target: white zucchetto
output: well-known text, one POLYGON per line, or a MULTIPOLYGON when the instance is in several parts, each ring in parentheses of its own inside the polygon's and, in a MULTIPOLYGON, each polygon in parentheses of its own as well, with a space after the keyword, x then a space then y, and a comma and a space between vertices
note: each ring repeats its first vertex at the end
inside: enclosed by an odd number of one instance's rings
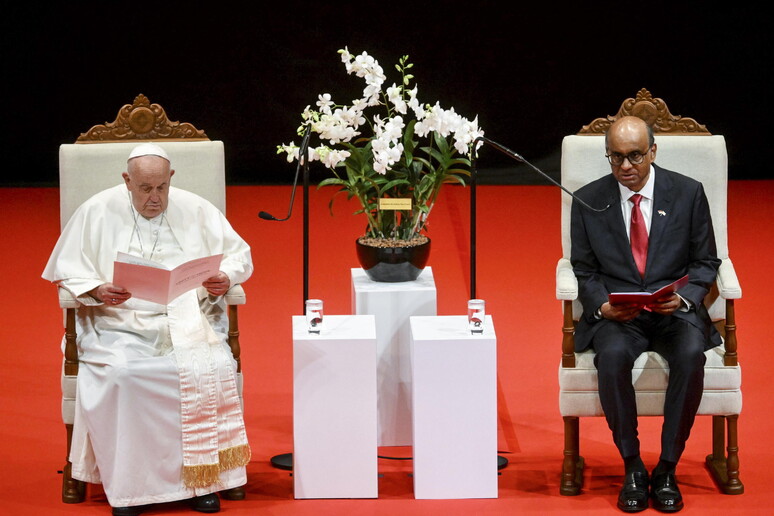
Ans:
POLYGON ((171 161, 166 152, 166 151, 159 146, 152 143, 143 143, 133 148, 131 152, 127 161, 137 157, 146 156, 151 155, 160 157, 168 161, 171 161))

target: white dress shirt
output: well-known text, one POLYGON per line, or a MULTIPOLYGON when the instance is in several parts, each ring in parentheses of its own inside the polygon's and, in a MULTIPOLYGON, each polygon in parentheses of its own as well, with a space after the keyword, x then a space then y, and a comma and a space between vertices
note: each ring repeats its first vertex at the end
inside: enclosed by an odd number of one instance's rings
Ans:
POLYGON ((630 236, 631 215, 633 203, 628 200, 635 194, 639 194, 643 197, 640 203, 640 210, 642 214, 648 234, 650 230, 653 208, 653 202, 655 179, 655 169, 651 164, 649 175, 645 185, 639 192, 635 192, 624 186, 618 183, 621 200, 620 202, 626 230, 627 236, 630 236))

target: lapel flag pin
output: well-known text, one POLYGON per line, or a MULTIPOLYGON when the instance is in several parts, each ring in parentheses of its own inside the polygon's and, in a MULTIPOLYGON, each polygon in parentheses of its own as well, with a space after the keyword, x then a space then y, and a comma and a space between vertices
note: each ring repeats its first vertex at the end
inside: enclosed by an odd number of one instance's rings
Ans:
POLYGON ((663 217, 664 216, 666 216, 666 212, 662 210, 658 210, 658 214, 663 217))

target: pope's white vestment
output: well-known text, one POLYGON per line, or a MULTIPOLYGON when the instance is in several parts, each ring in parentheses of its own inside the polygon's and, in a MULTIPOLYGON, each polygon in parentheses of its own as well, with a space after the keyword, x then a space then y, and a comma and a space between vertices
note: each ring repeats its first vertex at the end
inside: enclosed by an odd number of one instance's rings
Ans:
POLYGON ((228 276, 232 286, 246 281, 253 271, 249 247, 214 206, 195 194, 171 187, 166 212, 148 221, 133 209, 127 187, 122 184, 94 195, 77 210, 63 231, 42 276, 68 290, 82 302, 76 317, 79 369, 73 443, 70 455, 73 477, 87 482, 102 483, 111 506, 132 506, 186 499, 245 484, 249 452, 237 389, 235 363, 226 342, 228 327, 224 299, 211 296, 202 288, 185 293, 165 306, 133 298, 117 306, 106 306, 86 293, 99 285, 112 282, 114 262, 118 251, 141 255, 171 268, 194 258, 223 254, 220 270, 228 276))

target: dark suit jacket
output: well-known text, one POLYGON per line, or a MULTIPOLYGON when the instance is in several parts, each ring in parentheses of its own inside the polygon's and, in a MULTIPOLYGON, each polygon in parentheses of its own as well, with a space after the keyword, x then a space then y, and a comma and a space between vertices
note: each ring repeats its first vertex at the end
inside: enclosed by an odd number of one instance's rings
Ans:
POLYGON ((705 333, 707 349, 722 343, 703 304, 703 299, 714 281, 720 264, 717 254, 709 207, 701 183, 685 176, 659 167, 655 165, 654 201, 645 278, 641 277, 636 267, 631 251, 620 206, 620 195, 617 181, 611 173, 579 189, 575 194, 592 206, 611 205, 604 212, 596 213, 576 203, 572 204, 571 245, 571 260, 579 285, 579 299, 583 305, 584 311, 575 331, 575 351, 582 351, 591 345, 594 333, 601 325, 614 322, 595 318, 595 312, 606 301, 610 292, 643 291, 654 291, 688 274, 689 284, 677 292, 693 306, 689 312, 676 311, 672 316, 685 319, 705 333))

